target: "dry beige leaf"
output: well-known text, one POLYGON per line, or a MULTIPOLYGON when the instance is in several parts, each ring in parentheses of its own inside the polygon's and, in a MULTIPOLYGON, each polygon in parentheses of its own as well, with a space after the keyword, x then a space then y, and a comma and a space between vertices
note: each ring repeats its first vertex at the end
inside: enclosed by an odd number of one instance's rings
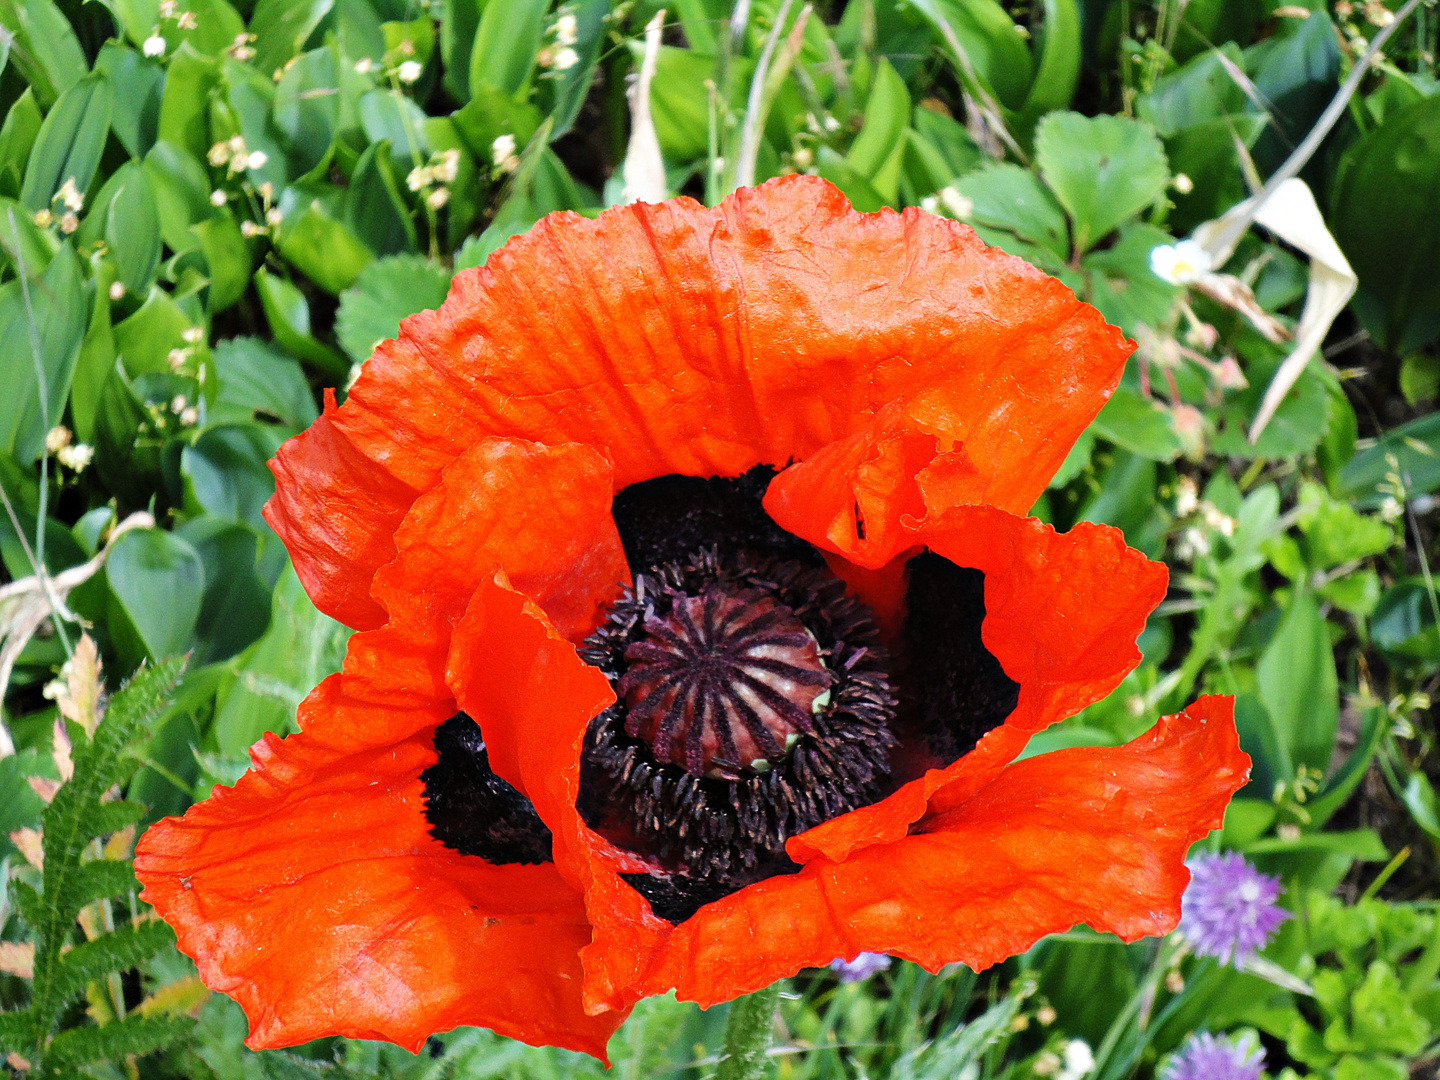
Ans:
POLYGON ((8 942, 0 942, 0 971, 23 979, 32 979, 34 964, 34 944, 29 942, 8 942))
POLYGON ((33 868, 43 871, 43 837, 41 832, 29 827, 22 827, 21 829, 11 832, 9 838, 16 848, 33 868))
POLYGON ((60 776, 61 783, 67 782, 73 777, 74 769, 72 754, 72 745, 63 719, 57 717, 53 725, 51 755, 60 776))

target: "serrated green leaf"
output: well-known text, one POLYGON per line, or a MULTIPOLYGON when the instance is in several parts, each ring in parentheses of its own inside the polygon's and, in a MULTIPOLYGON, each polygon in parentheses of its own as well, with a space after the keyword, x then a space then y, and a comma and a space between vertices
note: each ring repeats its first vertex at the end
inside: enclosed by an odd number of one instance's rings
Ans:
POLYGON ((156 918, 142 922, 132 923, 78 945, 61 956, 54 992, 62 997, 79 992, 87 982, 113 972, 121 972, 141 963, 175 940, 174 932, 168 925, 156 918))
POLYGON ((1076 113, 1055 113, 1047 115, 1037 126, 1035 142, 1037 164, 1044 179, 1072 220, 1074 250, 1083 252, 1161 196, 1170 177, 1163 146, 1149 125, 1124 117, 1105 115, 1089 118, 1076 113))
POLYGON ((69 178, 81 194, 86 192, 98 166, 110 125, 111 91, 102 73, 95 73, 86 77, 63 93, 42 124, 29 159, 19 200, 32 211, 49 208, 53 197, 69 178))
POLYGON ((353 286, 342 294, 336 321, 336 335, 342 346, 357 363, 367 359, 378 343, 396 336, 401 319, 421 310, 440 307, 449 291, 450 276, 444 268, 419 256, 396 256, 373 263, 362 272, 353 286))
POLYGON ((1069 255, 1069 236, 1064 212, 1053 196, 1031 172, 1013 164, 995 164, 964 176, 956 185, 959 191, 974 204, 968 220, 1012 232, 1018 237, 1039 245, 1062 261, 1069 255))
POLYGON ((142 1055, 150 1053, 185 1036, 193 1023, 188 1018, 132 1016, 101 1027, 79 1027, 60 1032, 51 1042, 42 1058, 45 1069, 73 1068, 88 1062, 100 1060, 120 1060, 130 1055, 142 1055))
POLYGON ((146 813, 146 808, 143 804, 128 800, 114 800, 100 804, 89 813, 89 825, 96 836, 101 836, 121 830, 128 825, 140 821, 146 813))
POLYGON ((25 1009, 12 1012, 0 1013, 0 1051, 9 1052, 27 1050, 34 1042, 33 1025, 34 1019, 32 1010, 25 1009))
MULTIPOLYGON (((136 889, 136 884, 130 863, 99 859, 79 866, 66 879, 54 902, 58 910, 69 917, 66 921, 73 920, 82 907, 95 901, 124 895, 136 889)), ((51 891, 47 883, 44 895, 48 907, 50 902, 51 891)))
POLYGON ((39 893, 24 881, 12 880, 10 884, 15 907, 23 919, 32 926, 38 926, 43 918, 43 902, 39 893))

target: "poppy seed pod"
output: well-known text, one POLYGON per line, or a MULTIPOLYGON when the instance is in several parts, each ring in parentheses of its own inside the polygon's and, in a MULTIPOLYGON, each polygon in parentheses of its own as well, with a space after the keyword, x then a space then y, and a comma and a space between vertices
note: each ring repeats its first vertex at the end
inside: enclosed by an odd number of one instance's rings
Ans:
POLYGON ((268 515, 317 607, 355 628, 344 666, 299 707, 300 734, 257 744, 251 773, 142 839, 136 873, 207 982, 246 1007, 255 1048, 340 1032, 418 1046, 427 1034, 463 1023, 598 1054, 635 1000, 672 989, 707 1006, 862 951, 982 968, 1078 922, 1131 939, 1176 925, 1189 844, 1215 826, 1247 771, 1227 699, 1205 698, 1127 746, 1070 749, 1015 762, 1031 735, 1108 694, 1140 660, 1134 641, 1166 589, 1166 573, 1108 527, 1082 523, 1063 535, 1024 515, 1116 384, 1133 345, 1058 281, 982 243, 968 227, 919 212, 859 214, 826 182, 796 175, 738 192, 711 210, 687 199, 612 209, 595 220, 555 214, 455 281, 443 308, 414 316, 369 360, 346 401, 280 450, 268 515))

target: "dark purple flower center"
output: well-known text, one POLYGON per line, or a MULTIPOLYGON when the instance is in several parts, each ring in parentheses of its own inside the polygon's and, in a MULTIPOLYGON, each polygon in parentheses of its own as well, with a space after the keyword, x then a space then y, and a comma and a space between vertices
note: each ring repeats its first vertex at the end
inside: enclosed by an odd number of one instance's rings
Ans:
POLYGON ((820 659, 818 643, 791 609, 757 589, 734 595, 712 586, 700 596, 676 596, 667 615, 646 617, 643 636, 623 652, 628 666, 616 687, 627 707, 626 734, 645 740, 658 762, 679 765, 692 775, 734 779, 744 771, 767 773, 783 758, 800 735, 814 731, 813 717, 817 704, 823 708, 832 679, 820 659))

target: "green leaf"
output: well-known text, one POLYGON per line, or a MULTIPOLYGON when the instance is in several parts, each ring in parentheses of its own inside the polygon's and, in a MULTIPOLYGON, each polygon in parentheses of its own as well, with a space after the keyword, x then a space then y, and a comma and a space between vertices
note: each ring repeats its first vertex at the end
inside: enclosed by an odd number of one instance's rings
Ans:
POLYGON ((193 226, 210 218, 216 211, 209 202, 210 186, 205 166, 188 152, 175 144, 162 139, 155 143, 146 157, 143 166, 157 205, 162 240, 177 254, 194 249, 199 241, 199 235, 191 230, 193 226))
POLYGON ((1440 263, 1440 222, 1433 210, 1440 197, 1440 97, 1431 96, 1386 118, 1386 122, 1350 149, 1340 170, 1330 213, 1336 237, 1359 278, 1359 291, 1352 305, 1364 325, 1387 352, 1408 352, 1440 337, 1440 277, 1433 268, 1440 263))
POLYGON ((855 169, 841 156, 829 147, 821 144, 816 155, 815 168, 817 174, 834 185, 846 195, 855 210, 866 213, 881 210, 886 204, 883 195, 877 191, 867 178, 855 169))
POLYGON ((74 32, 64 14, 51 0, 0 0, 0 23, 13 38, 5 51, 14 61, 25 83, 32 88, 41 107, 49 107, 86 75, 87 63, 74 32))
POLYGON ((309 385, 298 362, 269 343, 258 338, 236 337, 218 344, 211 356, 219 386, 217 398, 209 413, 211 423, 227 423, 275 417, 288 428, 288 433, 297 434, 315 421, 317 413, 309 385))
POLYGON ((1221 46, 1194 57, 1182 66, 1157 80, 1152 90, 1137 97, 1135 107, 1138 116, 1151 124, 1162 137, 1169 138, 1187 129, 1233 116, 1244 111, 1247 100, 1243 90, 1221 60, 1229 61, 1235 70, 1243 70, 1243 57, 1239 47, 1231 40, 1221 46))
POLYGON ((256 35, 254 67, 267 78, 293 57, 298 55, 310 36, 333 5, 334 0, 258 0, 249 24, 249 31, 256 35))
POLYGON ((104 72, 112 92, 111 129, 132 158, 144 158, 158 137, 160 112, 165 82, 165 74, 156 62, 115 41, 103 45, 96 61, 96 69, 104 72))
POLYGON ((1432 840, 1440 842, 1440 803, 1433 786, 1424 772, 1416 771, 1409 776, 1402 793, 1402 798, 1412 818, 1432 840))
POLYGON ((1120 116, 1102 115, 1090 119, 1075 113, 1053 113, 1043 118, 1036 130, 1036 160, 1041 173, 1074 224, 1074 248, 1081 253, 1162 196, 1170 176, 1163 147, 1149 125, 1120 116))
POLYGON ((26 165, 44 117, 35 102, 33 91, 28 86, 10 108, 0 129, 0 195, 11 197, 18 196, 26 165))
POLYGON ((1068 231, 1063 210, 1050 193, 1031 172, 1013 164, 993 164, 961 178, 955 185, 963 195, 972 200, 973 207, 969 220, 996 228, 1004 229, 1047 250, 1060 260, 1065 260, 1069 253, 1068 231))
POLYGON ((1323 775, 1327 771, 1334 744, 1338 710, 1338 682, 1329 634, 1312 595, 1297 588, 1277 632, 1262 655, 1256 669, 1260 697, 1269 712, 1278 737, 1295 765, 1303 764, 1323 775))
POLYGON ((102 73, 88 75, 63 93, 42 124, 28 162, 19 200, 32 211, 50 208, 52 200, 67 179, 71 179, 79 193, 86 193, 97 168, 109 129, 111 110, 111 91, 102 73))
POLYGON ((87 823, 96 836, 104 836, 118 831, 143 819, 147 810, 143 804, 129 800, 114 800, 109 802, 105 802, 92 809, 87 816, 87 823))
POLYGON ((292 166, 297 173, 307 173, 321 162, 330 146, 338 127, 340 110, 339 77, 335 52, 329 48, 319 48, 303 54, 286 70, 276 89, 274 103, 274 123, 290 142, 292 166))
POLYGON ((1165 148, 1171 171, 1189 177, 1193 186, 1187 194, 1172 188, 1169 195, 1174 204, 1168 223, 1171 231, 1178 235, 1191 231, 1202 222, 1213 219, 1248 196, 1238 144, 1247 148, 1253 145, 1267 122, 1263 115, 1234 115, 1221 117, 1188 127, 1165 139, 1165 148))
POLYGON ((50 1044, 43 1059, 47 1067, 72 1068, 87 1062, 102 1060, 119 1061, 131 1056, 145 1055, 187 1036, 194 1022, 187 1017, 149 1016, 132 1015, 101 1027, 75 1027, 59 1033, 50 1044))
POLYGON ((1082 260, 1082 270, 1089 284, 1086 299, 1097 307, 1108 322, 1118 326, 1128 334, 1137 334, 1141 326, 1156 326, 1164 321, 1182 290, 1153 273, 1150 267, 1150 253, 1155 247, 1171 243, 1170 235, 1151 225, 1132 221, 1121 226, 1119 239, 1109 249, 1093 251, 1082 260))
POLYGON ((337 294, 350 285, 365 266, 373 260, 373 254, 342 222, 329 214, 319 200, 314 200, 296 217, 285 219, 277 243, 281 254, 312 281, 327 292, 337 294))
POLYGON ((379 343, 398 335, 400 320, 421 310, 438 308, 448 294, 451 278, 444 268, 419 256, 398 256, 374 262, 362 272, 353 286, 342 294, 336 320, 336 335, 342 346, 356 363, 367 360, 379 343))
MULTIPOLYGON (((14 455, 17 461, 29 463, 41 454, 46 432, 60 422, 87 323, 79 262, 67 244, 38 279, 26 282, 12 281, 0 289, 0 371, 13 373, 5 394, 0 397, 0 450, 14 455)), ((0 228, 8 228, 10 222, 4 221, 0 228)))
POLYGON ((316 609, 288 564, 275 588, 269 626, 263 637, 235 661, 217 693, 213 732, 222 755, 240 757, 266 730, 283 733, 294 730, 295 708, 308 692, 329 674, 340 668, 350 630, 316 609))
POLYGON ((220 65, 213 59, 201 55, 188 45, 183 45, 172 57, 167 67, 159 117, 158 137, 187 152, 197 162, 204 161, 212 143, 209 118, 210 93, 220 84, 220 65))
POLYGON ((1423 579, 1416 578, 1401 581, 1387 589, 1380 599, 1371 620, 1370 629, 1372 641, 1390 659, 1403 665, 1419 663, 1430 669, 1440 664, 1440 627, 1436 618, 1436 601, 1423 579))
POLYGON ((1211 444, 1212 452, 1246 458, 1279 458, 1312 451, 1323 438, 1331 417, 1328 388, 1316 365, 1307 366, 1283 400, 1270 423, 1255 443, 1251 444, 1246 433, 1258 409, 1260 400, 1278 365, 1278 359, 1252 362, 1245 368, 1250 387, 1227 395, 1224 404, 1210 414, 1217 424, 1217 431, 1211 444))
POLYGON ((395 91, 375 89, 360 99, 360 116, 366 138, 372 143, 388 140, 392 148, 396 168, 407 172, 416 163, 423 164, 431 151, 424 137, 425 114, 412 100, 395 91))
POLYGON ((1039 39, 1040 61, 1021 110, 1025 123, 1032 124, 1047 112, 1068 108, 1074 96, 1080 73, 1083 35, 1079 8, 1074 0, 1045 0, 1043 22, 1039 39))
POLYGON ((863 125, 845 157, 846 163, 867 180, 888 204, 894 205, 898 198, 898 188, 911 106, 910 95, 905 85, 888 61, 882 58, 877 68, 871 92, 866 105, 863 125))
POLYGON ((1002 106, 1011 109, 1020 109, 1031 86, 1034 67, 1033 57, 1015 29, 1015 23, 1001 5, 990 0, 912 0, 911 4, 936 30, 940 41, 955 60, 957 77, 968 87, 970 80, 960 59, 954 55, 948 35, 943 32, 942 25, 950 30, 963 50, 982 90, 995 97, 1002 106))
POLYGON ((609 0, 579 0, 566 7, 576 18, 576 41, 574 47, 579 61, 564 72, 551 72, 552 77, 542 80, 542 92, 549 97, 548 113, 553 122, 552 141, 561 137, 570 130, 594 83, 594 76, 602 48, 611 7, 609 0))
POLYGON ((1179 454, 1181 446, 1168 413, 1163 407, 1122 386, 1117 389, 1092 423, 1089 430, 1131 452, 1156 461, 1171 461, 1179 454))
POLYGON ((314 365, 332 379, 342 381, 348 377, 350 365, 337 353, 310 336, 310 320, 308 304, 299 289, 263 268, 256 271, 254 282, 275 340, 291 354, 314 365))
POLYGON ((1360 515, 1347 502, 1334 499, 1318 484, 1307 482, 1301 486, 1299 501, 1299 527, 1306 540, 1308 559, 1311 568, 1323 570, 1348 562, 1383 553, 1395 543, 1394 530, 1380 519, 1360 515))
POLYGON ((473 44, 469 64, 469 87, 473 96, 480 87, 487 87, 515 97, 528 82, 542 39, 548 0, 487 0, 483 8, 473 44))
POLYGON ((145 295, 154 279, 161 255, 161 241, 159 217, 155 199, 143 170, 139 164, 130 161, 115 174, 122 177, 121 186, 109 208, 106 220, 105 237, 116 265, 120 280, 133 295, 145 295))
POLYGON ((469 63, 483 5, 482 0, 443 0, 440 21, 440 44, 444 72, 443 79, 445 88, 454 99, 464 104, 469 98, 469 63))
POLYGON ((383 139, 368 146, 360 158, 352 175, 344 211, 346 226, 377 256, 393 255, 415 250, 418 245, 418 236, 413 217, 402 195, 395 171, 391 143, 383 139))
POLYGON ((158 920, 129 924, 79 945, 62 955, 54 991, 63 997, 80 991, 87 982, 113 972, 119 972, 134 967, 174 941, 175 935, 168 925, 158 920))
MULTIPOLYGON (((230 524, 222 517, 205 515, 195 518, 176 530, 176 534, 191 545, 199 555, 205 571, 204 591, 195 630, 197 663, 214 663, 234 656, 263 635, 270 617, 271 597, 269 588, 260 580, 257 570, 258 532, 252 527, 230 524)), ((266 526, 263 531, 271 543, 279 542, 266 526)), ((267 486, 273 489, 273 479, 267 486)))
POLYGON ((250 280, 252 269, 251 250, 228 207, 221 209, 204 220, 190 226, 190 231, 197 237, 209 271, 210 283, 206 303, 206 311, 212 315, 228 308, 241 299, 250 280))
POLYGON ((226 424, 207 428, 192 445, 184 448, 181 455, 181 475, 188 483, 188 492, 198 508, 217 519, 246 525, 262 536, 270 531, 260 511, 274 491, 274 479, 266 464, 276 450, 275 441, 255 424, 226 424))
POLYGON ((138 529, 125 533, 112 547, 106 569, 111 592, 150 656, 157 659, 179 653, 189 645, 200 610, 205 581, 204 566, 193 547, 175 535, 156 529, 138 529))
POLYGON ((101 385, 94 420, 95 467, 108 490, 113 491, 123 506, 146 506, 159 481, 159 450, 150 437, 142 432, 148 418, 144 405, 125 371, 123 363, 117 360, 101 385))
POLYGON ((1432 412, 1408 422, 1380 437, 1372 445, 1358 453, 1342 470, 1340 479, 1341 495, 1353 498, 1360 507, 1378 506, 1388 497, 1399 497, 1407 500, 1440 488, 1440 412, 1432 412))
POLYGON ((169 357, 170 351, 186 347, 185 333, 193 328, 193 323, 172 296, 159 287, 151 288, 144 304, 132 314, 114 327, 115 341, 127 373, 133 377, 149 373, 170 373, 169 357))

